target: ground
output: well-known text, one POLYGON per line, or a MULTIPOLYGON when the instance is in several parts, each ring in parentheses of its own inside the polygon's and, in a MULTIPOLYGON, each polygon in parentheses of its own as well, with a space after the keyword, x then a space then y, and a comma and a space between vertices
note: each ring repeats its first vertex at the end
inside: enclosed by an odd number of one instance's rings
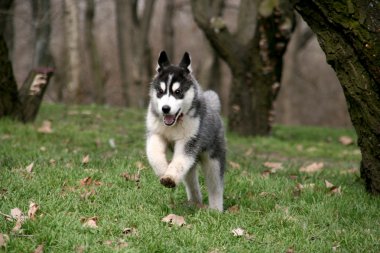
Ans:
MULTIPOLYGON (((147 163, 145 152, 144 111, 130 110, 96 106, 69 106, 44 104, 35 124, 25 125, 5 119, 0 121, 0 252, 32 252, 40 246, 46 252, 329 252, 380 252, 380 199, 371 196, 366 193, 358 171, 361 156, 356 144, 356 137, 353 130, 303 127, 275 126, 271 137, 246 138, 228 134, 228 169, 225 179, 225 212, 221 213, 187 205, 186 194, 183 186, 174 190, 163 187, 147 163), (17 228, 15 219, 10 218, 12 209, 18 208, 27 216, 31 201, 38 205, 38 209, 17 228), (181 226, 160 221, 170 213, 183 217, 186 223, 181 226), (343 135, 354 141, 352 145, 343 145, 340 139, 343 135), (301 167, 315 172, 300 172, 301 167), (265 164, 269 162, 281 164, 265 164)), ((207 204, 207 196, 202 177, 201 182, 204 199, 207 204)))

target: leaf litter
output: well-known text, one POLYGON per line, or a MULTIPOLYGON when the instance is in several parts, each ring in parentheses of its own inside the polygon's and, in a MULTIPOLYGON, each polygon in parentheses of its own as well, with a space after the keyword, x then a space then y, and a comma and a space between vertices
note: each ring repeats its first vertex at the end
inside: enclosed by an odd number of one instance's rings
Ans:
POLYGON ((324 166, 324 163, 322 162, 316 163, 318 162, 313 162, 315 163, 312 163, 306 166, 301 167, 299 170, 301 172, 310 173, 314 173, 322 170, 324 166))
POLYGON ((52 122, 48 120, 44 120, 42 123, 42 125, 36 130, 40 133, 42 133, 49 134, 53 132, 52 127, 52 122))
POLYGON ((183 216, 179 216, 175 214, 168 214, 170 215, 165 216, 161 221, 169 224, 170 225, 182 226, 186 224, 185 220, 183 216))

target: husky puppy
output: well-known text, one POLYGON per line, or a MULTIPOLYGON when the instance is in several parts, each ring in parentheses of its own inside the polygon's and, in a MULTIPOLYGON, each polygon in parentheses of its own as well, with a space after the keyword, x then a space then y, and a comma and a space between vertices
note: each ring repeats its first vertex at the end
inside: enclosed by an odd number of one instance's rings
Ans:
POLYGON ((181 181, 185 185, 188 199, 191 203, 201 204, 202 200, 196 168, 197 161, 201 163, 205 176, 209 197, 209 207, 223 212, 223 180, 226 163, 225 161, 226 151, 223 125, 220 115, 221 106, 218 95, 212 91, 203 92, 191 73, 191 65, 190 55, 186 52, 178 66, 171 65, 166 52, 162 51, 158 59, 157 73, 150 85, 150 102, 146 118, 147 132, 146 152, 148 160, 154 171, 160 179, 160 183, 166 187, 171 188, 177 186, 181 181), (173 156, 171 161, 167 161, 167 147, 173 147, 173 156))

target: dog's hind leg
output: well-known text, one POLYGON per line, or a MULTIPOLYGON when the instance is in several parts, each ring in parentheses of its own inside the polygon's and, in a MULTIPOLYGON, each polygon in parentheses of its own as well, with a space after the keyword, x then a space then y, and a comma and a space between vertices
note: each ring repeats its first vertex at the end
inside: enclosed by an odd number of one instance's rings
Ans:
POLYGON ((202 157, 202 165, 208 190, 209 207, 216 210, 223 211, 223 192, 224 188, 223 181, 223 172, 221 168, 221 163, 218 159, 214 159, 205 154, 202 157))
POLYGON ((184 182, 189 202, 196 205, 201 205, 202 203, 202 196, 200 190, 197 172, 196 168, 194 165, 185 176, 184 178, 184 182))

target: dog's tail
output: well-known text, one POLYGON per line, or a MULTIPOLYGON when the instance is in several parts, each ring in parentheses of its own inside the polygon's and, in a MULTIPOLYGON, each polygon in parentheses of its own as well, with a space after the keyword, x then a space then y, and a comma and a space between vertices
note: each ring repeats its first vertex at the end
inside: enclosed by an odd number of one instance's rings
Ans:
POLYGON ((216 111, 219 112, 221 111, 221 103, 219 97, 217 93, 211 90, 207 90, 209 91, 205 91, 203 94, 207 104, 209 105, 211 109, 216 111))

